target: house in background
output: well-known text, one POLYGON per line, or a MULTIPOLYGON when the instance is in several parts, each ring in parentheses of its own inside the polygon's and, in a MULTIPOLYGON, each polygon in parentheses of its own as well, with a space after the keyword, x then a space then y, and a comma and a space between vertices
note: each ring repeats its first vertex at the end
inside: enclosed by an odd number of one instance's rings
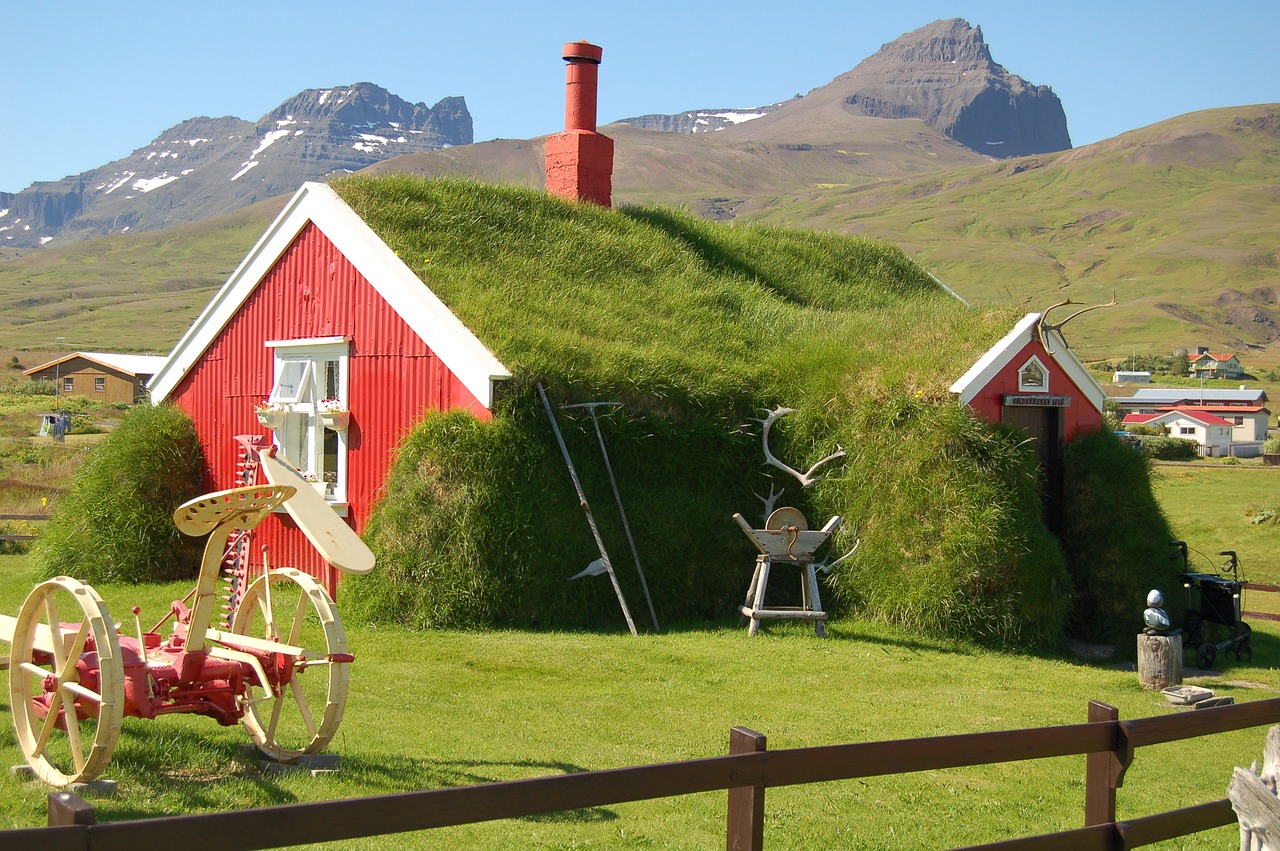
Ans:
POLYGON ((1042 323, 1042 313, 1027 314, 1005 337, 990 348, 950 389, 960 401, 988 421, 1022 428, 1035 440, 1044 476, 1043 505, 1046 523, 1053 531, 1060 531, 1063 484, 1063 446, 1080 434, 1101 428, 1106 397, 1102 388, 1071 350, 1057 330, 1042 323))
POLYGON ((1150 384, 1152 379, 1152 373, 1147 371, 1117 370, 1113 374, 1112 382, 1115 384, 1150 384))
POLYGON ((1186 355, 1190 374, 1195 377, 1203 378, 1240 379, 1245 375, 1237 356, 1232 354, 1220 353, 1211 353, 1201 346, 1197 351, 1186 355))
POLYGON ((1221 457, 1233 454, 1232 439, 1233 423, 1212 413, 1200 410, 1185 408, 1177 408, 1159 413, 1132 413, 1125 416, 1122 424, 1126 426, 1142 425, 1163 427, 1170 437, 1192 440, 1197 443, 1201 455, 1207 457, 1221 457))
POLYGON ((23 372, 33 380, 45 380, 55 384, 59 396, 81 396, 106 404, 133 404, 145 398, 147 383, 167 359, 161 356, 91 352, 74 352, 23 372))
POLYGON ((1264 389, 1241 387, 1234 389, 1209 389, 1193 387, 1163 387, 1139 388, 1129 397, 1114 397, 1112 401, 1122 413, 1157 413, 1162 407, 1195 406, 1225 407, 1241 411, 1249 408, 1264 409, 1269 401, 1264 389))

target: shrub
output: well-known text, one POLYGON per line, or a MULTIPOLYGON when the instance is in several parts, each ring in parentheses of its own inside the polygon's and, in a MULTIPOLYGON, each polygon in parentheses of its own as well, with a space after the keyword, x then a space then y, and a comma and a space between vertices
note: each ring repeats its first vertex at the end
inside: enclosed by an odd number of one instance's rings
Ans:
POLYGON ((1065 460, 1063 551, 1074 588, 1074 598, 1067 633, 1092 642, 1113 643, 1127 651, 1133 649, 1133 637, 1141 628, 1146 594, 1153 588, 1168 588, 1174 572, 1171 561, 1173 536, 1151 486, 1149 459, 1106 430, 1079 436, 1066 446, 1065 460))
POLYGON ((1002 644, 1053 646, 1059 639, 1071 597, 1070 584, 1057 543, 1044 524, 1039 509, 1037 455, 1023 433, 985 423, 958 405, 929 405, 910 398, 898 397, 885 400, 863 399, 840 441, 851 448, 847 466, 838 478, 817 485, 813 500, 825 513, 845 513, 849 523, 836 547, 843 552, 859 536, 863 542, 855 557, 835 568, 830 580, 841 601, 864 616, 900 623, 925 633, 1002 644))
POLYGON ((200 542, 177 532, 171 514, 182 503, 200 494, 203 456, 190 418, 172 406, 137 406, 83 464, 42 535, 36 557, 44 576, 69 575, 87 582, 127 582, 164 581, 195 576, 199 566, 200 542))
POLYGON ((1159 460, 1182 461, 1198 460, 1199 456, 1198 446, 1194 441, 1183 438, 1161 437, 1147 437, 1142 440, 1142 446, 1144 450, 1151 458, 1159 460))

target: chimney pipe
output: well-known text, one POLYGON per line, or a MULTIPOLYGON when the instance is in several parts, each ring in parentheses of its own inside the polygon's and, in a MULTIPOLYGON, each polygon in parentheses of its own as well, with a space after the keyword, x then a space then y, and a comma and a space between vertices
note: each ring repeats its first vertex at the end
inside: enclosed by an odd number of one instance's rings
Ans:
POLYGON ((596 128, 597 104, 598 69, 602 56, 602 48, 582 41, 565 44, 562 51, 563 59, 567 62, 566 75, 565 130, 582 130, 594 132, 596 128))
POLYGON ((585 41, 564 44, 561 57, 567 62, 566 77, 565 131, 548 137, 546 144, 546 190, 551 194, 576 200, 584 200, 607 207, 611 206, 611 181, 613 162, 613 140, 596 132, 598 69, 603 49, 585 41))

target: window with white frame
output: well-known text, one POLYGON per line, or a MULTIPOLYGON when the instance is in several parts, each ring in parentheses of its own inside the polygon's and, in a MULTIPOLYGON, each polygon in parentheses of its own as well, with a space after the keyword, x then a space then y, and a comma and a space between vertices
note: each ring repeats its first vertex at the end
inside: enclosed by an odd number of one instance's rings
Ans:
POLYGON ((274 431, 275 442, 284 458, 324 492, 326 500, 342 503, 347 501, 347 437, 345 419, 335 426, 333 411, 349 412, 348 394, 349 342, 342 338, 320 338, 302 340, 272 341, 265 344, 274 350, 274 376, 272 389, 267 401, 284 412, 283 421, 274 431))
POLYGON ((1037 357, 1033 356, 1018 371, 1019 392, 1048 392, 1048 372, 1044 365, 1037 357))

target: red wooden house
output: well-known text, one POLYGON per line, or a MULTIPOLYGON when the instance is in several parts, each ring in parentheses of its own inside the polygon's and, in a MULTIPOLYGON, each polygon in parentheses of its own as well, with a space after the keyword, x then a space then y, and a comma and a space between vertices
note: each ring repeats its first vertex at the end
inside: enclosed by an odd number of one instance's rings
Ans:
POLYGON ((1032 312, 1019 321, 1010 333, 994 345, 950 388, 963 404, 988 421, 1022 428, 1035 440, 1044 478, 1043 494, 1046 520, 1055 531, 1060 521, 1060 505, 1062 490, 1062 447, 1080 434, 1101 428, 1106 393, 1069 348, 1059 332, 1042 323, 1042 314, 1032 312))
MULTIPOLYGON (((236 486, 237 434, 265 434, 294 466, 325 489, 325 497, 359 533, 382 489, 397 444, 426 411, 458 408, 489 418, 496 384, 511 375, 499 361, 327 185, 305 183, 168 356, 150 384, 153 403, 174 402, 193 418, 207 461, 206 486, 211 490, 236 486), (327 408, 346 412, 334 421, 327 408)), ((336 580, 285 514, 259 526, 257 542, 268 545, 272 564, 296 566, 320 577, 333 591, 336 580)))

